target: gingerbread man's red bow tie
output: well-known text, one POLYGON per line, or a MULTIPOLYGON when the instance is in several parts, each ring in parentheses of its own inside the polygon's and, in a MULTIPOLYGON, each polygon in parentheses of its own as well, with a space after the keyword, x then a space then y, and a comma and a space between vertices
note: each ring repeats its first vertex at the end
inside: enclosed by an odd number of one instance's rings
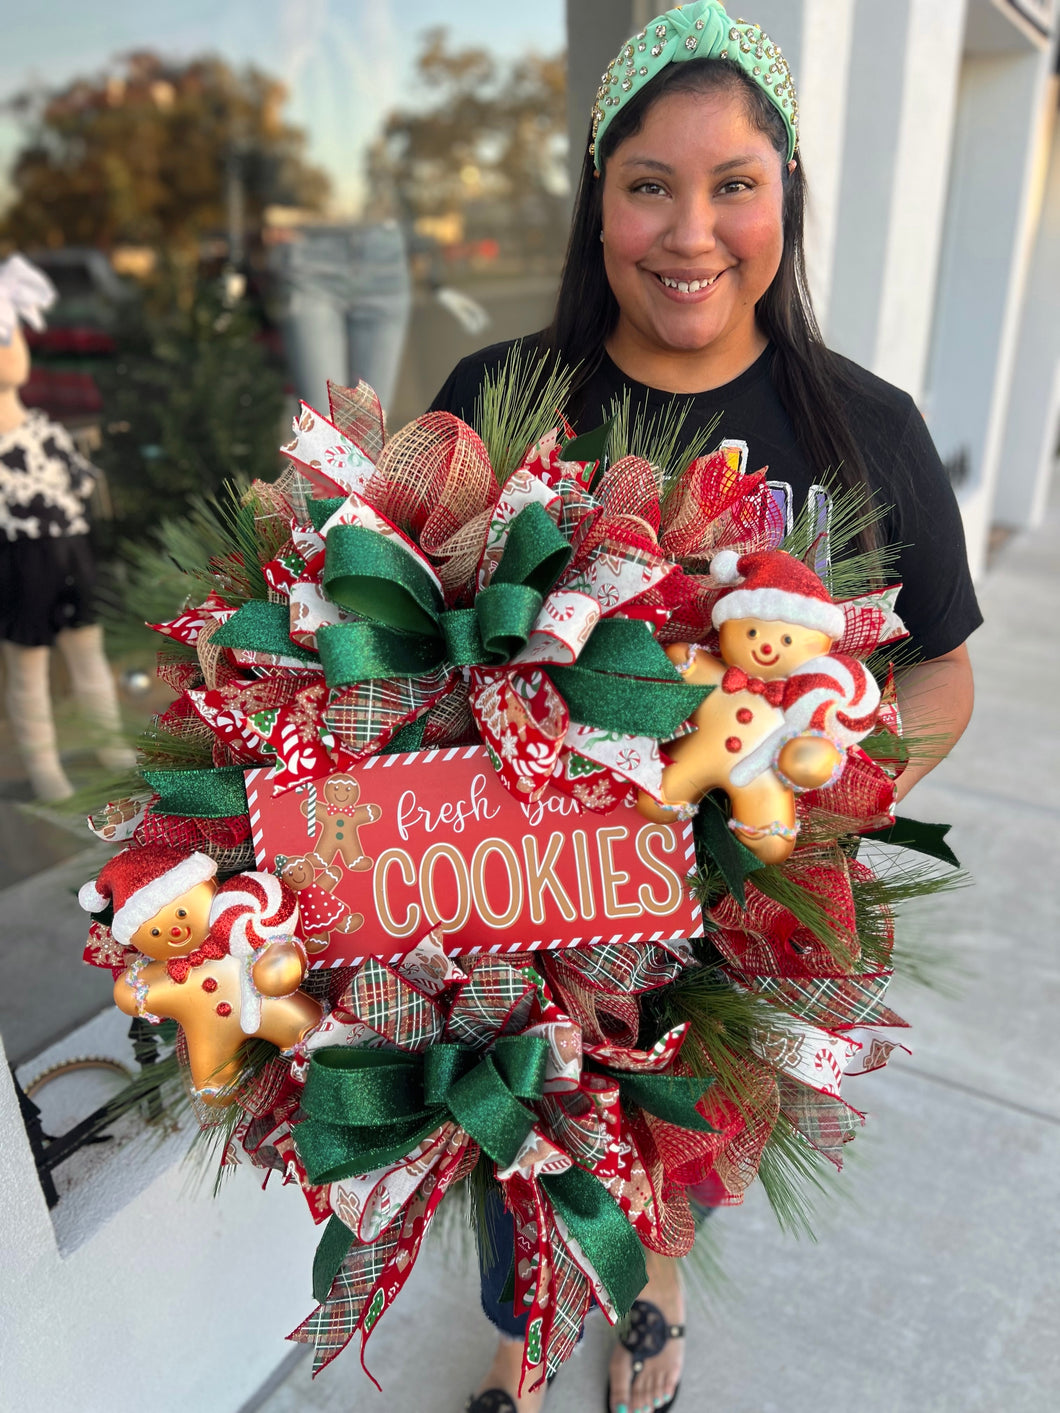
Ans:
POLYGON ((757 695, 761 695, 771 706, 780 707, 783 701, 786 684, 784 679, 769 681, 748 675, 744 670, 736 666, 729 666, 725 672, 721 685, 724 692, 730 694, 745 690, 757 695))

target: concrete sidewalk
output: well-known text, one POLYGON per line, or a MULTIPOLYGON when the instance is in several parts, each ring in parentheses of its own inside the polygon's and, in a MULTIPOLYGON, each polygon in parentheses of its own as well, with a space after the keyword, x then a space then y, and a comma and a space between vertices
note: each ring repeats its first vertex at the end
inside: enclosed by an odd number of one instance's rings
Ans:
MULTIPOLYGON (((848 1094, 871 1114, 842 1182, 851 1199, 821 1223, 817 1245, 783 1236, 757 1187, 743 1208, 721 1211, 713 1224, 730 1285, 706 1312, 690 1309, 691 1335, 679 1408, 695 1413, 816 1413, 842 1405, 867 1413, 1053 1413, 1060 1404, 1060 1100, 1051 1055, 1060 1003, 1060 875, 1054 855, 1060 839, 1059 659, 1054 638, 1060 615, 1060 511, 1040 531, 1011 541, 981 588, 986 624, 971 642, 978 683, 977 715, 957 750, 913 795, 909 810, 922 819, 952 821, 951 840, 975 886, 921 909, 906 921, 906 934, 927 937, 952 957, 963 980, 959 1000, 896 984, 892 1002, 913 1025, 913 1058, 851 1083, 848 1094)), ((274 1388, 248 1406, 272 1413, 457 1413, 488 1361, 492 1337, 478 1310, 475 1274, 455 1261, 443 1241, 429 1241, 412 1280, 369 1344, 370 1366, 385 1388, 380 1395, 364 1377, 352 1348, 311 1383, 308 1359, 299 1359, 274 1388)), ((579 1353, 561 1373, 548 1398, 549 1413, 603 1410, 610 1332, 595 1318, 579 1353)))

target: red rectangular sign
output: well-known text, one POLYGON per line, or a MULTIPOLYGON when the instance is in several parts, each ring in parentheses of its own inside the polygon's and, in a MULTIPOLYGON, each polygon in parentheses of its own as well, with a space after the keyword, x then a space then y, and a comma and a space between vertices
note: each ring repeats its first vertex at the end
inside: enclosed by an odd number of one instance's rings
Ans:
POLYGON ((297 891, 313 967, 347 965, 371 954, 394 960, 408 952, 434 926, 443 928, 449 953, 512 952, 614 942, 654 941, 702 935, 702 917, 684 882, 695 866, 691 824, 651 824, 629 807, 603 815, 584 812, 574 800, 555 791, 537 804, 519 801, 499 782, 483 746, 375 756, 358 768, 273 797, 264 768, 247 772, 247 792, 258 868, 279 874, 297 891))

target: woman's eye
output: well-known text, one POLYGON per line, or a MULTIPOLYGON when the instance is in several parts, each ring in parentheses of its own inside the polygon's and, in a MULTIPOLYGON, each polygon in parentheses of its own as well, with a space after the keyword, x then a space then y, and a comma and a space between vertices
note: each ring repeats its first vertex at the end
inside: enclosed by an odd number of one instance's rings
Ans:
POLYGON ((782 640, 782 644, 786 646, 791 646, 793 641, 792 637, 789 635, 783 635, 782 640))
POLYGON ((721 194, 730 194, 743 192, 751 190, 751 184, 743 179, 734 179, 723 184, 719 189, 721 194))
POLYGON ((664 189, 660 183, 653 181, 646 181, 635 184, 630 190, 637 194, 655 195, 663 193, 664 189))
POLYGON ((752 628, 747 631, 747 637, 750 639, 754 639, 758 636, 756 629, 752 628))
POLYGON ((179 908, 176 914, 178 918, 185 918, 187 915, 187 910, 183 908, 179 908))

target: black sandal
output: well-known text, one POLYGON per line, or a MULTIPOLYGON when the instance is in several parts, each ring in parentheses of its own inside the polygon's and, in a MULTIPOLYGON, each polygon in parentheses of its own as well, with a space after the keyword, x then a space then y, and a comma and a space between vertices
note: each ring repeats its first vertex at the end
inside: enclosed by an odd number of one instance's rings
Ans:
POLYGON ((509 1395, 500 1389, 489 1389, 477 1395, 470 1396, 467 1401, 465 1413, 517 1413, 516 1406, 509 1395))
MULTIPOLYGON (((642 1372, 648 1359, 659 1356, 669 1339, 683 1338, 686 1332, 684 1324, 670 1324, 657 1306, 648 1301, 636 1300, 631 1307, 629 1329, 620 1339, 620 1343, 633 1356, 631 1370, 633 1381, 642 1372)), ((680 1389, 679 1383, 670 1398, 654 1412, 663 1413, 674 1405, 680 1389)), ((611 1399, 610 1380, 607 1387, 605 1413, 610 1413, 611 1399)))

